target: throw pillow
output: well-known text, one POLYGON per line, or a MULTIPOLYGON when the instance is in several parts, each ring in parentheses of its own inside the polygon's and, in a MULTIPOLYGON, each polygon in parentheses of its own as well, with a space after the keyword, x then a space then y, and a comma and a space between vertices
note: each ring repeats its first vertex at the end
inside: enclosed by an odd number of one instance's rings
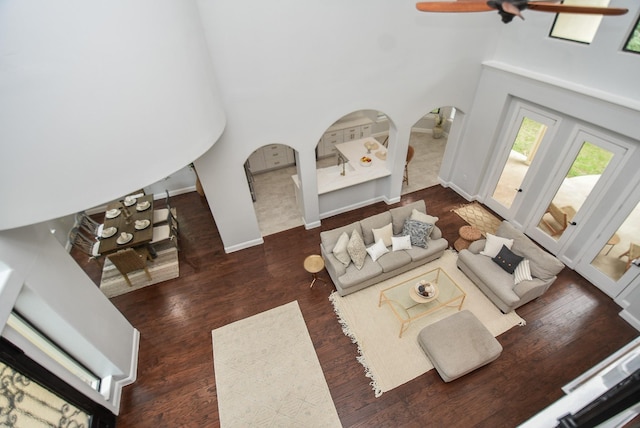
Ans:
POLYGON ((510 274, 513 274, 515 270, 518 265, 524 258, 513 253, 510 249, 503 245, 499 252, 492 260, 500 266, 504 270, 510 274))
POLYGON ((513 244, 513 239, 504 238, 487 233, 486 236, 486 241, 484 250, 479 253, 492 258, 498 254, 504 244, 510 250, 513 244))
POLYGON ((334 255, 340 262, 346 266, 350 264, 351 260, 349 253, 347 251, 347 246, 349 242, 349 235, 345 232, 343 232, 338 239, 338 240, 332 251, 334 255))
POLYGON ((355 228, 351 235, 349 242, 347 246, 347 251, 356 268, 359 270, 363 267, 365 260, 367 254, 363 239, 355 228))
POLYGON ((381 238, 385 246, 391 246, 392 244, 391 240, 393 233, 392 227, 392 223, 389 223, 388 225, 378 229, 372 229, 374 240, 377 243, 381 238))
POLYGON ((422 222, 416 220, 406 219, 403 228, 402 235, 409 235, 410 237, 411 245, 419 246, 425 248, 428 246, 427 240, 430 233, 434 226, 430 224, 422 222))
POLYGON ((405 235, 405 236, 394 237, 390 238, 392 239, 392 251, 406 250, 410 250, 411 248, 411 240, 409 235, 405 235))
POLYGON ((415 220, 420 221, 426 223, 435 224, 439 219, 439 217, 435 217, 427 214, 425 214, 415 209, 413 209, 410 218, 411 220, 415 220))
POLYGON ((382 239, 379 239, 376 243, 366 249, 367 253, 371 256, 371 258, 375 261, 381 256, 384 254, 389 252, 382 239))
POLYGON ((529 259, 523 259, 516 268, 514 272, 514 285, 515 285, 525 280, 531 280, 533 279, 531 275, 529 263, 529 259))

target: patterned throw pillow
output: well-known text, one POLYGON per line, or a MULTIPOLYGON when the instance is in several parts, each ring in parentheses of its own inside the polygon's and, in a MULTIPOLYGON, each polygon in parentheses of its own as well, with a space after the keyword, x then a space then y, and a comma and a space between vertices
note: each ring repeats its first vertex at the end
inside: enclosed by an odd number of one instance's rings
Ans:
POLYGON ((533 279, 531 275, 529 263, 529 259, 523 259, 516 268, 514 272, 514 286, 521 282, 525 280, 531 280, 533 279))
POLYGON ((354 229, 351 235, 349 242, 347 246, 347 251, 356 268, 360 271, 362 269, 367 253, 365 245, 363 240, 359 233, 354 229))
POLYGON ((510 274, 513 274, 515 270, 518 265, 523 259, 523 257, 516 255, 506 246, 504 244, 499 252, 492 260, 500 266, 504 270, 510 274))
POLYGON ((428 245, 427 240, 434 226, 433 224, 424 223, 416 220, 406 219, 404 225, 402 232, 402 235, 410 235, 411 246, 412 245, 418 246, 426 249, 428 245))

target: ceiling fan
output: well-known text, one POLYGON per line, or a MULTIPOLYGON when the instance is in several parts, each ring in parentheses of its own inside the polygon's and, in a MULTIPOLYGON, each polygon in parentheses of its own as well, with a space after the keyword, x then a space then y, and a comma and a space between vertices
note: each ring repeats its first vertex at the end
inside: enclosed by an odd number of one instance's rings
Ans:
POLYGON ((561 13, 611 15, 623 15, 629 11, 625 8, 602 7, 573 5, 566 5, 549 1, 523 0, 459 0, 455 1, 444 1, 420 2, 416 4, 416 8, 421 11, 428 12, 482 12, 496 10, 501 15, 503 23, 510 23, 515 16, 525 19, 520 12, 523 10, 528 9, 546 12, 561 13))

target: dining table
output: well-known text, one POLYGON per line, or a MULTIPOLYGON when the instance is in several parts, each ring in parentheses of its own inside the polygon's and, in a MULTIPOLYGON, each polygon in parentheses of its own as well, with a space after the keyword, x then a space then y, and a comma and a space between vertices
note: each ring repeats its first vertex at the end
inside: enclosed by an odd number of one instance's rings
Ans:
POLYGON ((122 249, 142 246, 147 244, 152 241, 153 235, 153 195, 136 195, 126 197, 122 200, 115 201, 108 204, 106 209, 102 232, 100 238, 100 243, 99 250, 100 254, 107 255, 122 249))

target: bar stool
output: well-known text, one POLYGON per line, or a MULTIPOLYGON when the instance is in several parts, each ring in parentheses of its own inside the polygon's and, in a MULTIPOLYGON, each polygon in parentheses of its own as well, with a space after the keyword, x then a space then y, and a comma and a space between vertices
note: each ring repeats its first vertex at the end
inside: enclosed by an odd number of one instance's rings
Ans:
POLYGON ((324 269, 325 266, 323 258, 319 255, 310 255, 305 258, 303 266, 306 271, 312 274, 312 280, 310 286, 311 289, 317 280, 326 283, 323 279, 318 277, 317 274, 324 269))

